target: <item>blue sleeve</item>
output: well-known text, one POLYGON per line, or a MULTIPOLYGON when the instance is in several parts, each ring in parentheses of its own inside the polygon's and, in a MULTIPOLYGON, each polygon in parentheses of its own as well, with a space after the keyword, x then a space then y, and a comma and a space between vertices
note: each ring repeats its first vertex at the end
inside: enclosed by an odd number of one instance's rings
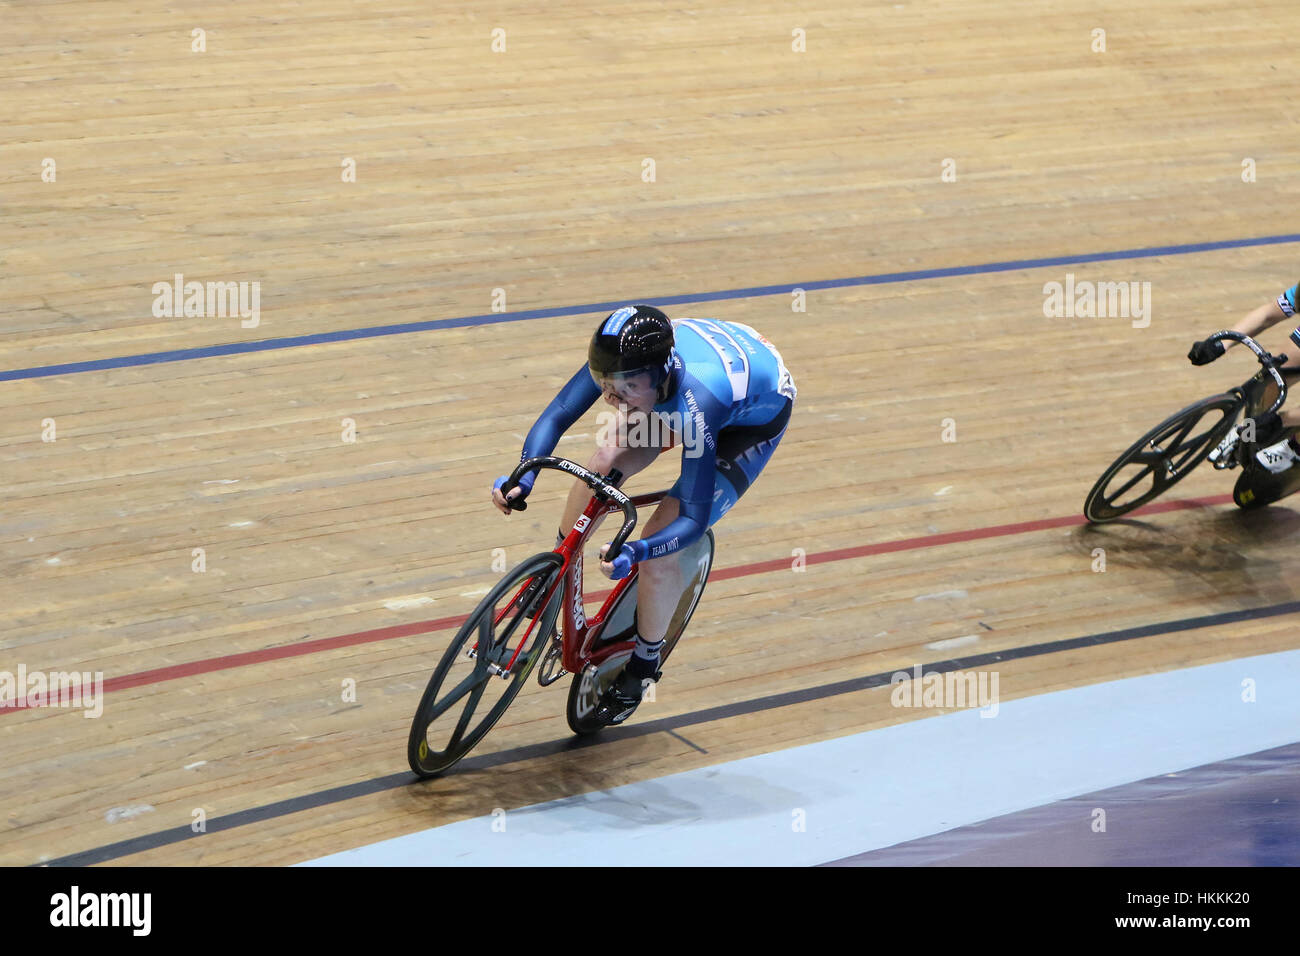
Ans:
POLYGON ((695 419, 695 427, 687 432, 683 447, 681 477, 679 485, 681 505, 679 516, 658 533, 631 543, 635 562, 666 555, 696 542, 703 534, 708 525, 717 474, 716 437, 730 407, 718 401, 705 391, 699 414, 695 419), (692 457, 693 446, 699 449, 699 454, 692 457))
MULTIPOLYGON (((600 398, 600 389, 589 373, 588 366, 584 364, 544 410, 526 437, 521 455, 520 462, 529 458, 551 455, 561 436, 600 398)), ((521 478, 520 485, 530 491, 538 472, 532 471, 521 478)))
POLYGON ((679 516, 658 533, 631 543, 634 563, 659 557, 693 544, 702 536, 707 526, 712 503, 712 491, 716 476, 716 451, 707 449, 704 454, 694 459, 687 459, 683 452, 683 494, 679 516), (701 498, 691 496, 690 488, 701 483, 708 489, 701 498))

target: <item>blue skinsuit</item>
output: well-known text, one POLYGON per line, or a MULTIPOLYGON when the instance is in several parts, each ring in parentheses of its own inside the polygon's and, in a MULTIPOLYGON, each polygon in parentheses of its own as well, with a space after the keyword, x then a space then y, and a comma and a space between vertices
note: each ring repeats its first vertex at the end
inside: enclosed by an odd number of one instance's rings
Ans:
MULTIPOLYGON (((669 493, 680 501, 679 516, 662 531, 631 544, 635 562, 665 555, 695 542, 736 503, 769 460, 785 430, 796 394, 795 384, 774 346, 753 329, 738 323, 689 318, 674 321, 675 349, 668 400, 654 406, 653 412, 683 438, 682 471, 669 493)), ((543 412, 525 439, 521 460, 551 454, 562 434, 582 417, 602 395, 584 363, 543 412)), ((520 484, 530 490, 537 472, 531 472, 520 484)))

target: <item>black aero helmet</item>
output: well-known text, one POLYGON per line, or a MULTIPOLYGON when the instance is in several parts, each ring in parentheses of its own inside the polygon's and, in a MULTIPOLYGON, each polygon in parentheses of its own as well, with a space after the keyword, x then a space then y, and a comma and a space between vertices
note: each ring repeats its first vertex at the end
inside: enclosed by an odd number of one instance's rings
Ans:
POLYGON ((655 389, 663 384, 670 372, 674 342, 673 326, 668 317, 658 309, 647 305, 623 306, 603 320, 591 339, 588 355, 588 363, 593 378, 597 380, 619 375, 649 374, 655 389))

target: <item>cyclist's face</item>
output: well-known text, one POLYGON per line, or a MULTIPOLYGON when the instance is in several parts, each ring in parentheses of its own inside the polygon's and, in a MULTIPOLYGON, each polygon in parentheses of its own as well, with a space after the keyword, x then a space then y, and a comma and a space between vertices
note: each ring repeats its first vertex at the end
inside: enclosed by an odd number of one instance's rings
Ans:
POLYGON ((630 376, 614 376, 602 378, 598 381, 605 401, 616 407, 623 405, 648 411, 654 406, 657 396, 656 390, 651 386, 651 378, 647 373, 630 376))

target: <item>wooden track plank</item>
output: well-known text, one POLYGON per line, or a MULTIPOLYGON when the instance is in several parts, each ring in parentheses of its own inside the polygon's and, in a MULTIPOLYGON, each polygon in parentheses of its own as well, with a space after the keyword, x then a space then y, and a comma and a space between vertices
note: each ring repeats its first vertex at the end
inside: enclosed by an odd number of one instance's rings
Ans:
MULTIPOLYGON (((987 2, 865 6, 835 2, 803 15, 732 0, 687 13, 640 1, 606 9, 493 1, 460 14, 405 0, 365 9, 328 0, 296 9, 180 0, 163 11, 72 1, 7 6, 14 40, 0 46, 0 121, 10 133, 0 178, 0 370, 491 313, 498 288, 509 312, 1285 233, 1300 188, 1286 71, 1300 12, 1281 0, 1241 5, 987 2), (261 326, 218 317, 154 318, 152 285, 179 272, 194 280, 261 282, 261 326), (208 29, 208 53, 188 52, 192 27, 208 29), (493 25, 507 27, 508 53, 489 52, 493 25), (808 53, 790 52, 793 27, 808 29, 808 53), (340 182, 342 158, 358 160, 357 183, 340 182), (1108 52, 1090 51, 1092 28, 1107 29, 1108 52), (57 183, 39 181, 44 157, 57 159, 57 183), (656 182, 640 181, 643 158, 656 159, 656 182), (956 160, 957 181, 941 181, 943 159, 956 160)), ((548 475, 527 513, 504 521, 486 505, 489 482, 511 465, 536 414, 579 365, 597 314, 576 314, 0 384, 0 668, 97 669, 110 677, 467 613, 494 580, 493 548, 513 563, 548 545, 568 485, 548 475), (191 572, 192 548, 206 548, 208 572, 191 572), (341 441, 343 418, 357 421, 358 442, 341 441), (56 419, 58 441, 41 442, 43 419, 56 419)), ((799 313, 785 294, 685 304, 669 312, 747 321, 776 341, 801 391, 789 434, 744 504, 717 526, 719 569, 1077 514, 1092 479, 1135 436, 1183 404, 1240 382, 1252 369, 1238 354, 1206 370, 1187 366, 1185 349, 1296 281, 1294 243, 816 290, 799 313), (1043 284, 1077 280, 1151 282, 1152 318, 1045 318, 1043 284)), ((1287 503, 1254 515, 1215 506, 1089 530, 1075 524, 716 579, 646 716, 681 715, 931 661, 1289 602, 1300 519, 1287 503)), ((26 864, 213 817, 402 771, 410 713, 451 631, 443 629, 114 691, 98 721, 67 710, 0 714, 0 864, 26 864), (358 703, 341 700, 345 679, 357 681, 358 703), (153 808, 109 823, 112 809, 153 808)), ((341 802, 136 855, 129 863, 283 864, 431 826, 927 716, 891 707, 884 688, 690 726, 609 743, 341 802)), ((1000 665, 1003 699, 1299 646, 1293 620, 1279 616, 1022 659, 1000 665)), ((565 740, 562 690, 528 687, 478 753, 565 740)), ((1173 497, 1223 495, 1233 478, 1202 468, 1173 497)), ((594 411, 559 451, 584 461, 596 445, 594 411)), ((660 461, 638 487, 666 486, 675 463, 660 461)), ((587 588, 608 587, 588 561, 587 588)))

